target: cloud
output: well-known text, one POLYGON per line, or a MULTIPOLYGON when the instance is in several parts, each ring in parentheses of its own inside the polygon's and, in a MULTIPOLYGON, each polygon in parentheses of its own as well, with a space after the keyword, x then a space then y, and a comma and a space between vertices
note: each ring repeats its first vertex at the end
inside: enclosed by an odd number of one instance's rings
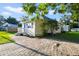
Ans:
POLYGON ((0 14, 2 15, 9 16, 13 15, 9 12, 5 11, 1 13, 0 14))
POLYGON ((20 7, 14 7, 8 6, 3 8, 7 9, 6 10, 17 13, 23 14, 23 9, 20 7))

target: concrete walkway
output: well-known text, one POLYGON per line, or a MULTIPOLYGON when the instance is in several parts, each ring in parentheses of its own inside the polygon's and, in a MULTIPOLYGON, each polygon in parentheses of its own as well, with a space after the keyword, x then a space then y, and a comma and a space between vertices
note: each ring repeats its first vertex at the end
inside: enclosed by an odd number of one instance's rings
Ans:
POLYGON ((52 56, 50 55, 56 56, 60 56, 60 55, 64 56, 62 55, 68 56, 72 55, 70 56, 77 55, 75 56, 79 55, 79 44, 73 43, 68 42, 70 43, 66 42, 64 42, 52 40, 47 39, 43 38, 31 38, 23 36, 15 36, 11 38, 17 42, 15 43, 11 43, 0 45, 0 55, 5 56, 50 56, 48 55, 52 56))

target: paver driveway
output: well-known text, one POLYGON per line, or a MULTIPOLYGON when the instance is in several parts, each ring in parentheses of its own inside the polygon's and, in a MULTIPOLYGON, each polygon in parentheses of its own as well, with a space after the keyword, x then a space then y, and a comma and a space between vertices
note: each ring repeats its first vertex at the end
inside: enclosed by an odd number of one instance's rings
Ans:
POLYGON ((23 36, 15 36, 11 38, 17 42, 15 43, 11 43, 0 45, 0 55, 7 56, 41 56, 39 55, 44 56, 45 56, 54 55, 52 56, 57 55, 55 56, 60 55, 79 55, 79 44, 73 43, 64 42, 52 40, 50 40, 43 38, 31 38, 23 36))

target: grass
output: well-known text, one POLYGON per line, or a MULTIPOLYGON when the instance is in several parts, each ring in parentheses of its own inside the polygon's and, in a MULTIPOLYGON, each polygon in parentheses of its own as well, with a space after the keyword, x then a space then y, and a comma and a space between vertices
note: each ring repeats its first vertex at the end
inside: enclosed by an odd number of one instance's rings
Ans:
POLYGON ((0 44, 11 43, 9 42, 13 42, 15 41, 11 40, 11 38, 14 34, 15 33, 11 33, 0 31, 0 44))
POLYGON ((52 37, 59 40, 74 42, 78 42, 79 44, 79 32, 67 32, 65 33, 61 33, 57 34, 54 36, 52 37))
MULTIPOLYGON (((65 33, 61 33, 57 34, 54 36, 50 37, 50 36, 46 38, 50 38, 59 40, 63 41, 67 41, 79 43, 79 32, 67 32, 65 33)), ((15 41, 11 40, 11 37, 16 33, 12 33, 4 32, 0 31, 0 44, 2 44, 14 42, 15 41)))

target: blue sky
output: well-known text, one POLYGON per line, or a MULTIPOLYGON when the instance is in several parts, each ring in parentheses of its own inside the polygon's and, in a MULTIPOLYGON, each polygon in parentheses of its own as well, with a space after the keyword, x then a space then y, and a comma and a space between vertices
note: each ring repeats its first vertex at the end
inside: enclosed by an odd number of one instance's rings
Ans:
MULTIPOLYGON (((10 16, 14 17, 18 20, 20 20, 20 17, 25 16, 23 15, 27 15, 23 12, 22 6, 22 3, 0 3, 0 15, 2 15, 6 18, 10 16)), ((59 20, 63 15, 58 13, 54 15, 54 13, 53 15, 54 10, 49 10, 49 13, 46 15, 50 18, 51 18, 59 20)))
POLYGON ((14 17, 18 20, 20 20, 20 17, 24 16, 25 14, 23 11, 21 6, 23 5, 20 3, 1 3, 0 6, 0 15, 2 15, 6 18, 10 16, 14 17))

